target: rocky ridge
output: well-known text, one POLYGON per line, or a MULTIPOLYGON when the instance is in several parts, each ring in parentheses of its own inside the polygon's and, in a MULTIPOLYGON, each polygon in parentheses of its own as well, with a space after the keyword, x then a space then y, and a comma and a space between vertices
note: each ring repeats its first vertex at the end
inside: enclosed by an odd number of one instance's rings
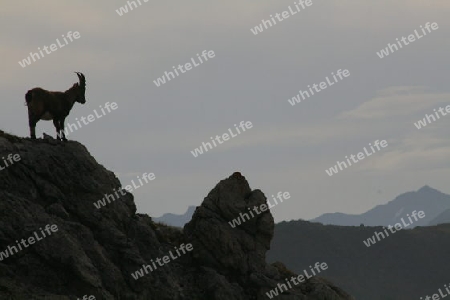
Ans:
MULTIPOLYGON (((269 210, 234 229, 227 223, 249 207, 265 203, 266 198, 260 190, 251 190, 246 179, 239 172, 219 182, 196 210, 192 219, 183 230, 155 223, 147 215, 137 213, 132 193, 123 193, 120 198, 100 209, 96 209, 93 204, 106 194, 121 188, 121 184, 114 174, 97 163, 84 146, 76 142, 60 143, 52 139, 34 141, 15 137, 0 131, 0 158, 13 154, 19 154, 21 160, 0 171, 0 252, 5 251, 18 240, 29 237, 47 225, 57 224, 58 231, 47 237, 0 261, 0 300, 69 300, 81 298, 85 295, 94 295, 96 299, 142 300, 146 299, 169 300, 251 300, 268 299, 265 293, 293 274, 280 263, 266 264, 265 257, 274 234, 274 222, 269 210), (130 275, 157 257, 162 257, 183 243, 192 243, 194 250, 136 280, 130 275)), ((282 300, 347 300, 354 299, 332 284, 320 278, 313 278, 275 298, 282 300)))

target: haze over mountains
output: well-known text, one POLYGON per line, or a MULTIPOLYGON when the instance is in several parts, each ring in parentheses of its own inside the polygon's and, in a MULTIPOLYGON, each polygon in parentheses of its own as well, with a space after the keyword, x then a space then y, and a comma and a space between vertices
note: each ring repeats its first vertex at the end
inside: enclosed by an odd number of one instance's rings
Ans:
POLYGON ((431 226, 437 225, 439 224, 450 223, 450 209, 448 209, 440 214, 428 224, 431 226))
POLYGON ((275 227, 275 238, 267 257, 269 261, 283 260, 293 271, 299 271, 317 259, 325 260, 330 266, 330 270, 324 277, 338 284, 358 299, 371 300, 402 300, 419 299, 420 296, 431 295, 448 282, 448 273, 447 260, 450 249, 450 224, 442 224, 450 222, 450 196, 428 186, 424 186, 417 191, 402 194, 386 204, 379 205, 361 215, 352 215, 341 213, 327 213, 309 222, 302 220, 278 223, 275 227), (369 247, 363 242, 372 237, 375 241, 375 232, 383 232, 383 226, 401 223, 401 219, 407 220, 414 210, 425 212, 425 218, 417 220, 408 228, 387 236, 377 238, 376 243, 369 247))
MULTIPOLYGON (((419 211, 421 210, 425 212, 425 218, 413 223, 411 227, 435 225, 445 223, 450 223, 450 196, 430 187, 426 185, 417 191, 413 192, 407 192, 400 195, 393 200, 381 205, 379 205, 368 211, 359 215, 354 215, 342 213, 326 213, 309 221, 314 222, 318 222, 327 225, 354 226, 359 226, 363 224, 366 226, 385 226, 392 225, 399 222, 403 218, 406 220, 408 214, 411 214, 414 210, 419 211)), ((191 205, 184 214, 180 215, 169 213, 157 218, 153 218, 154 220, 171 226, 182 227, 191 219, 196 207, 191 205)))
POLYGON ((425 212, 425 218, 421 219, 413 224, 413 226, 426 226, 442 213, 450 208, 450 196, 428 186, 425 186, 415 192, 408 192, 400 195, 393 200, 385 204, 379 205, 368 211, 359 215, 353 215, 342 213, 327 213, 322 215, 317 218, 311 220, 311 222, 318 222, 326 225, 357 226, 363 224, 366 226, 384 226, 393 225, 398 222, 403 218, 406 219, 408 214, 411 214, 414 210, 419 211, 421 210, 425 212))
POLYGON ((195 211, 196 206, 189 206, 187 210, 184 214, 180 215, 173 214, 171 213, 167 213, 163 215, 160 217, 153 217, 153 221, 177 227, 182 227, 191 220, 192 217, 195 211))

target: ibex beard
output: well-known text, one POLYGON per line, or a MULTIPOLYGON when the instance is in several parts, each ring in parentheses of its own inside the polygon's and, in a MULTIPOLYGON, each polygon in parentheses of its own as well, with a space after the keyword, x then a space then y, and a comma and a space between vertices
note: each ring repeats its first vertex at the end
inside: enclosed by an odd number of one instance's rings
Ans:
POLYGON ((83 104, 86 103, 85 95, 86 83, 85 76, 79 72, 75 72, 79 78, 79 82, 74 84, 71 88, 63 92, 55 91, 48 91, 38 87, 28 91, 25 96, 28 112, 30 133, 31 139, 36 139, 35 129, 36 125, 39 120, 52 120, 57 132, 57 139, 67 141, 64 130, 64 122, 76 102, 83 104))

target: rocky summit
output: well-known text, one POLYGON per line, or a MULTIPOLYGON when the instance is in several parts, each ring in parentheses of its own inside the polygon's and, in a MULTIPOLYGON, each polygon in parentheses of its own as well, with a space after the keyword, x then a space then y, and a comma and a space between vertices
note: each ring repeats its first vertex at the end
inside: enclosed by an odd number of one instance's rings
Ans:
MULTIPOLYGON (((264 261, 274 233, 274 222, 269 209, 235 228, 227 223, 249 208, 266 203, 266 198, 260 190, 252 191, 246 179, 238 172, 217 184, 196 210, 192 219, 183 230, 153 222, 149 216, 137 213, 133 195, 122 191, 118 199, 99 209, 92 204, 114 190, 121 190, 121 184, 115 175, 96 162, 83 145, 70 141, 62 144, 51 138, 40 140, 23 139, 0 132, 0 157, 4 167, 0 172, 0 300, 70 300, 74 299, 161 300, 249 300, 269 299, 266 293, 295 274, 278 262, 270 265, 264 261), (143 276, 137 279, 131 274, 144 269, 143 276), (182 252, 181 245, 191 245, 193 249, 182 252), (164 264, 155 265, 159 258, 164 258, 164 264)), ((281 300, 349 300, 353 298, 333 284, 318 277, 313 277, 274 298, 281 300)))

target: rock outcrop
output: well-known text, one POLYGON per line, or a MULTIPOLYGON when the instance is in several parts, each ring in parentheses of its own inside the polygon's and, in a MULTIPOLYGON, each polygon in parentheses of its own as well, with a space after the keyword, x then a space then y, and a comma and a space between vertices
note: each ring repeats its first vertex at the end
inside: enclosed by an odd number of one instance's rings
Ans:
MULTIPOLYGON (((184 230, 154 223, 149 216, 137 213, 133 195, 122 191, 117 199, 98 209, 93 204, 108 194, 121 190, 121 184, 114 174, 97 163, 84 146, 76 142, 60 143, 52 139, 34 141, 7 135, 0 131, 0 166, 4 166, 3 158, 16 154, 20 156, 19 160, 0 171, 0 300, 65 300, 81 298, 85 295, 93 295, 97 299, 142 300, 146 299, 169 300, 234 300, 267 299, 266 293, 292 274, 279 263, 269 265, 265 263, 265 255, 270 246, 274 229, 273 218, 268 210, 235 228, 227 223, 251 207, 265 203, 265 196, 260 190, 252 191, 244 177, 237 173, 220 182, 208 195, 184 230), (136 280, 132 274, 159 258, 163 258, 183 244, 193 244, 193 250, 170 261, 136 280), (58 230, 19 249, 18 243, 45 232, 46 225, 56 225, 58 230), (12 250, 14 245, 18 250, 12 250)), ((282 300, 298 299, 307 300, 347 300, 352 298, 335 286, 319 278, 313 278, 275 298, 282 300)))

